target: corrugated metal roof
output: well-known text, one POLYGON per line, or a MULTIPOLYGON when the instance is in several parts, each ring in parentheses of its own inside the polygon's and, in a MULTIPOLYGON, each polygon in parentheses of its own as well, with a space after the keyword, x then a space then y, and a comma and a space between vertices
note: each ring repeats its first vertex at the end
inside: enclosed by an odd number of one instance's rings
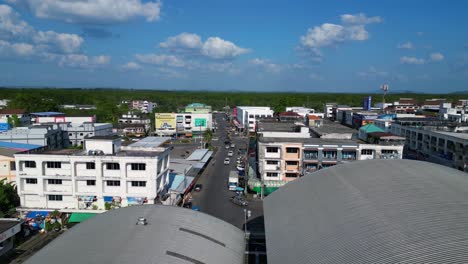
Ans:
POLYGON ((208 151, 208 149, 196 149, 190 156, 185 159, 190 160, 194 160, 198 161, 202 160, 204 156, 205 156, 208 151))
POLYGON ((159 147, 159 146, 167 141, 168 141, 172 138, 166 137, 146 137, 134 143, 129 145, 129 147, 137 147, 152 148, 159 147))
POLYGON ((34 149, 42 147, 43 146, 38 145, 30 144, 19 143, 9 142, 0 141, 0 147, 5 148, 16 149, 21 150, 21 151, 34 149))
POLYGON ((209 160, 213 153, 213 151, 208 151, 205 155, 201 161, 201 162, 205 163, 209 160))
POLYGON ((188 264, 187 259, 198 261, 193 263, 239 264, 244 263, 244 233, 239 229, 226 222, 203 213, 179 207, 156 205, 142 205, 112 210, 94 217, 72 228, 57 238, 26 261, 25 263, 54 263, 58 260, 66 260, 67 264, 100 263, 126 264, 131 263, 151 264, 158 263, 173 263, 188 264), (139 216, 147 219, 148 225, 136 225, 139 216))
POLYGON ((264 200, 265 227, 267 245, 268 263, 274 264, 315 263, 447 263, 468 263, 468 174, 443 166, 425 162, 409 160, 373 160, 371 161, 359 161, 327 168, 287 184, 273 193, 264 200))
POLYGON ((60 112, 34 112, 36 113, 31 113, 31 115, 42 117, 53 116, 61 115, 65 115, 64 113, 60 112))

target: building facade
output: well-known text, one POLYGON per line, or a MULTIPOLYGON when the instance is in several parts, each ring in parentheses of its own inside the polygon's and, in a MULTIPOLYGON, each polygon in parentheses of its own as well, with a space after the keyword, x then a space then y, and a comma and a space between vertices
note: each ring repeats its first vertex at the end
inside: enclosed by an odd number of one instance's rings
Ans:
POLYGON ((65 146, 65 136, 64 131, 60 128, 58 124, 53 124, 51 125, 40 125, 28 127, 18 127, 2 133, 0 133, 0 141, 6 142, 17 143, 30 144, 42 146, 46 146, 49 148, 61 148, 65 146))
POLYGON ((30 154, 15 154, 17 173, 17 188, 21 203, 21 207, 28 208, 67 209, 107 209, 111 206, 118 207, 144 203, 153 204, 157 201, 158 196, 164 192, 168 183, 168 173, 170 149, 160 146, 167 139, 149 137, 125 147, 120 145, 121 139, 117 137, 93 137, 85 140, 85 150, 75 150, 67 149, 30 154))
POLYGON ((244 129, 244 131, 252 133, 256 131, 256 120, 259 118, 273 117, 274 113, 274 111, 269 107, 244 106, 237 106, 237 117, 236 115, 237 120, 241 125, 244 129))
POLYGON ((164 136, 184 135, 190 137, 200 135, 207 130, 211 130, 213 127, 212 113, 155 113, 155 132, 157 135, 164 136))

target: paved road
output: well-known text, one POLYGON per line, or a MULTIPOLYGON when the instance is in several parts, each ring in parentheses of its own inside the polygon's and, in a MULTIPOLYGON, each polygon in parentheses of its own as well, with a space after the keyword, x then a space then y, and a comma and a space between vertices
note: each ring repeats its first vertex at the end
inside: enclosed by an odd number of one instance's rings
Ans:
POLYGON ((226 128, 229 124, 222 119, 223 114, 218 114, 214 116, 218 124, 218 130, 215 136, 220 139, 217 141, 213 141, 213 145, 219 149, 197 182, 202 184, 203 188, 201 192, 193 192, 193 204, 200 207, 201 211, 226 221, 242 229, 244 224, 244 208, 251 210, 252 214, 251 219, 264 214, 263 213, 261 201, 255 200, 253 201, 249 200, 249 204, 246 208, 234 204, 229 200, 235 193, 228 190, 227 185, 229 172, 236 169, 237 150, 239 146, 247 146, 247 139, 236 137, 232 138, 236 146, 230 165, 224 165, 223 162, 227 155, 228 150, 224 148, 224 142, 227 137, 226 128))

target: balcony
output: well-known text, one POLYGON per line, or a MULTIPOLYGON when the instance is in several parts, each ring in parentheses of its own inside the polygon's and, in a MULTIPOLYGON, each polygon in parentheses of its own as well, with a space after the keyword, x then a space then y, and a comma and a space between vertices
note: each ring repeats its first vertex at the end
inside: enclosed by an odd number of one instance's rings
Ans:
POLYGON ((342 160, 356 160, 357 155, 355 151, 343 151, 342 154, 342 160))
POLYGON ((285 170, 289 172, 290 171, 299 171, 300 169, 299 170, 299 165, 286 165, 285 168, 285 170))
POLYGON ((336 160, 337 158, 337 151, 323 151, 323 160, 336 160))
POLYGON ((304 151, 304 159, 307 160, 318 160, 318 151, 304 151))
POLYGON ((265 158, 274 158, 278 159, 281 158, 281 152, 279 151, 275 152, 271 152, 265 151, 265 158))

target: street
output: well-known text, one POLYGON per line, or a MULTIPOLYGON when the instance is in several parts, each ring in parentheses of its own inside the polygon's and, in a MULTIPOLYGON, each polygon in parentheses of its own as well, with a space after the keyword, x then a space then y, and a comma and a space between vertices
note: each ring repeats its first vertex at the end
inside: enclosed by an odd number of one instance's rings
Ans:
POLYGON ((218 125, 218 129, 214 135, 218 140, 212 141, 212 145, 218 150, 196 183, 202 184, 204 188, 199 192, 193 192, 193 205, 199 206, 201 211, 221 219, 232 224, 237 227, 243 229, 245 219, 244 208, 251 210, 251 216, 249 220, 253 219, 263 214, 262 204, 260 200, 256 199, 248 199, 249 205, 244 207, 231 203, 230 198, 236 194, 232 191, 229 191, 227 185, 229 172, 236 169, 236 160, 238 156, 238 147, 247 147, 248 142, 248 138, 242 138, 238 136, 233 136, 232 141, 236 146, 233 150, 234 154, 230 159, 230 164, 226 166, 223 162, 226 157, 229 150, 225 148, 224 140, 229 140, 226 129, 230 124, 225 120, 223 120, 224 114, 213 114, 218 125))

